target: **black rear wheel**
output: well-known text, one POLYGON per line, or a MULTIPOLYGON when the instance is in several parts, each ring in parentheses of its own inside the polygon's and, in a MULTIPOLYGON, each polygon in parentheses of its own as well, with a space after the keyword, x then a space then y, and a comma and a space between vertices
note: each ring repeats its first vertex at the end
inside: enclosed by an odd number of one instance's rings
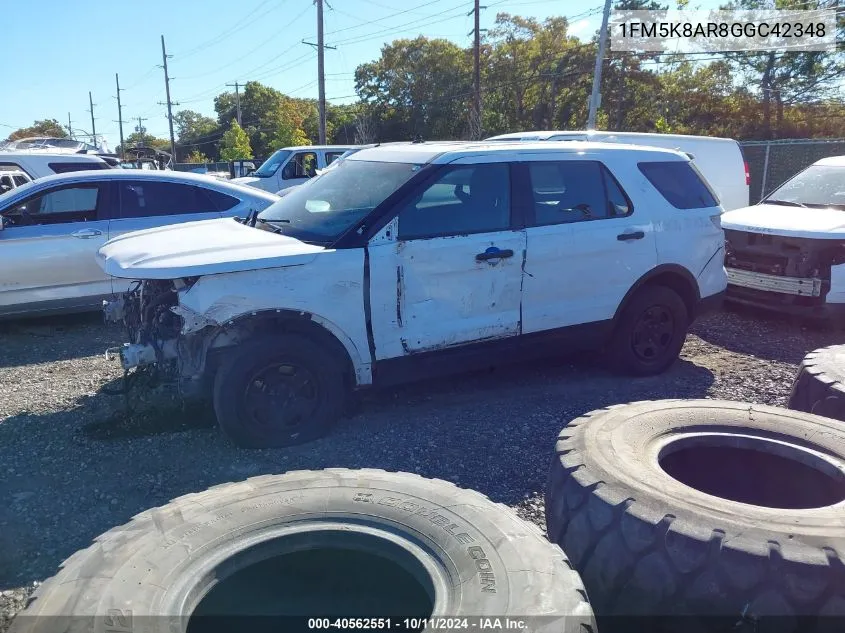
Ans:
POLYGON ((257 339, 233 349, 224 359, 216 375, 213 395, 215 412, 222 429, 239 445, 252 448, 280 447, 303 443, 321 437, 341 415, 345 401, 345 389, 341 362, 317 344, 302 336, 284 335, 269 340, 257 339))
POLYGON ((662 373, 676 360, 684 343, 689 323, 688 311, 684 302, 676 292, 667 287, 654 285, 645 287, 637 292, 623 310, 609 345, 608 354, 613 368, 634 375, 650 375, 662 373))

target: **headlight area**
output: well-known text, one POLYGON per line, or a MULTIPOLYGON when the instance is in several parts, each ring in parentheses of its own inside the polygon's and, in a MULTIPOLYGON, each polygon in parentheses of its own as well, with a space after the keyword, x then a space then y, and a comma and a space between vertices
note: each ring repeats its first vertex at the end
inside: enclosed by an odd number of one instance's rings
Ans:
POLYGON ((159 378, 174 378, 177 374, 178 346, 184 319, 177 312, 179 295, 191 287, 196 280, 137 280, 130 289, 113 300, 103 302, 104 320, 122 325, 128 341, 122 347, 109 350, 106 355, 118 355, 125 372, 141 367, 154 366, 159 378))

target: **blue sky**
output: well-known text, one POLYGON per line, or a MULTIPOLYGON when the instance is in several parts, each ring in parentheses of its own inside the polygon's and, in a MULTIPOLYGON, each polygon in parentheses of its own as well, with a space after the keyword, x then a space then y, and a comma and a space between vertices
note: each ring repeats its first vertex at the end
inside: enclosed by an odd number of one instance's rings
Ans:
MULTIPOLYGON (((170 59, 171 98, 180 104, 174 110, 187 108, 213 116, 213 97, 235 81, 258 80, 292 96, 317 98, 316 51, 301 40, 316 42, 316 9, 311 0, 111 0, 33 0, 4 4, 4 49, 18 52, 13 57, 14 79, 0 86, 0 138, 37 119, 56 118, 65 126, 70 112, 74 130, 91 133, 87 91, 92 91, 97 134, 105 136, 112 150, 118 143, 115 73, 120 75, 125 135, 133 131, 141 115, 148 133, 168 137, 165 100, 160 38, 164 34, 170 59)), ((448 38, 463 46, 471 44, 472 0, 328 0, 325 15, 326 44, 338 47, 326 52, 326 96, 329 101, 341 103, 355 100, 353 74, 357 65, 378 58, 381 47, 394 39, 419 35, 448 38)), ((482 0, 482 29, 491 27, 498 11, 542 19, 551 15, 580 16, 602 6, 602 0, 482 0)), ((595 16, 573 19, 572 33, 588 40, 600 24, 600 11, 595 16)), ((702 0, 691 4, 710 6, 713 0, 702 0)))

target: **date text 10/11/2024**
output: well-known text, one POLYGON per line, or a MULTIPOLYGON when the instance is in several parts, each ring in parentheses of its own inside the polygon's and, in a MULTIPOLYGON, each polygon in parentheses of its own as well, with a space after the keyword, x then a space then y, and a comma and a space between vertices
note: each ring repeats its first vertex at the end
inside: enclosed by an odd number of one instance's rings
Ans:
POLYGON ((459 617, 436 617, 422 618, 308 618, 308 629, 315 630, 326 630, 339 629, 352 630, 356 629, 417 631, 422 630, 436 631, 481 630, 494 631, 499 630, 522 631, 526 630, 526 622, 517 618, 503 617, 477 617, 473 618, 459 617))

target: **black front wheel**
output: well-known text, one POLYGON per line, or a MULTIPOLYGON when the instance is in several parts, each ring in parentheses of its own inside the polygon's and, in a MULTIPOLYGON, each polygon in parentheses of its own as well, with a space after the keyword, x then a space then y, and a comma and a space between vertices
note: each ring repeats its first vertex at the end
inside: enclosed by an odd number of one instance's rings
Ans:
POLYGON ((301 336, 277 336, 271 339, 257 339, 231 349, 216 374, 213 395, 215 413, 221 428, 239 445, 250 448, 282 447, 303 443, 323 436, 342 414, 345 401, 345 386, 340 362, 319 345, 301 336))
POLYGON ((662 373, 676 360, 685 341, 689 322, 688 311, 684 302, 676 292, 664 286, 647 286, 634 295, 620 316, 608 349, 609 358, 614 368, 629 374, 644 376, 662 373))

